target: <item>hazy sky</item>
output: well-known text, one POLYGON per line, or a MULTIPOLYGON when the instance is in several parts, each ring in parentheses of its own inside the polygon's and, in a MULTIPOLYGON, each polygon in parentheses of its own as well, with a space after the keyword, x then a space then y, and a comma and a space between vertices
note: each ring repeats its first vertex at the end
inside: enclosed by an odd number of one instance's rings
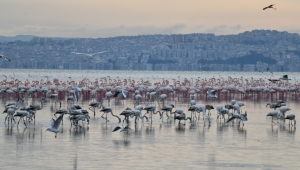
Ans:
POLYGON ((255 29, 268 29, 300 33, 300 0, 0 0, 0 18, 1 22, 0 31, 0 35, 8 36, 21 35, 28 35, 64 37, 108 37, 124 35, 159 34, 182 33, 205 33, 226 34, 234 34, 255 29), (274 3, 277 10, 270 9, 263 11, 262 8, 274 3))

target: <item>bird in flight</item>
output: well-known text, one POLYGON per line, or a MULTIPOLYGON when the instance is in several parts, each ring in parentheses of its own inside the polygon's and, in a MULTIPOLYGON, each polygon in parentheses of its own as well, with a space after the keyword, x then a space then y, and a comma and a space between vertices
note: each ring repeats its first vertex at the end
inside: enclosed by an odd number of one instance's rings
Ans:
POLYGON ((94 55, 99 54, 105 53, 109 51, 110 50, 106 51, 103 51, 95 53, 83 53, 71 52, 71 53, 79 55, 83 55, 87 56, 91 59, 94 55))
POLYGON ((5 56, 1 54, 0 53, 0 58, 2 58, 8 61, 12 61, 10 59, 5 56))
POLYGON ((266 7, 263 8, 263 10, 265 10, 269 8, 273 8, 275 10, 277 9, 273 7, 275 4, 271 4, 273 5, 270 5, 266 7))
POLYGON ((59 126, 63 119, 64 113, 63 113, 55 120, 52 118, 50 122, 50 128, 46 128, 48 129, 45 131, 49 131, 55 133, 55 138, 57 137, 57 133, 61 132, 58 130, 59 126))
POLYGON ((212 91, 207 91, 207 95, 208 94, 210 98, 218 98, 216 94, 217 90, 210 90, 212 91))

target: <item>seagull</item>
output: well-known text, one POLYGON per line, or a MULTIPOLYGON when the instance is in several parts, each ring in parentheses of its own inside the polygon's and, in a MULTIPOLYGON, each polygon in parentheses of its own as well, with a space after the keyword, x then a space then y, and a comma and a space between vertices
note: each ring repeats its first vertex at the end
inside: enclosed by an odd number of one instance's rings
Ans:
POLYGON ((288 75, 284 75, 280 78, 278 79, 285 80, 292 80, 288 78, 288 75))
POLYGON ((83 53, 71 52, 71 53, 79 55, 85 55, 89 57, 91 59, 94 55, 99 54, 105 53, 110 51, 108 49, 107 51, 103 51, 89 54, 90 53, 83 53))
POLYGON ((127 135, 129 131, 131 131, 131 128, 128 127, 127 125, 126 127, 122 128, 120 126, 115 127, 114 130, 112 132, 114 132, 120 130, 120 132, 125 132, 127 135), (121 130, 120 129, 121 129, 121 130))
POLYGON ((47 131, 54 132, 55 134, 55 138, 57 137, 57 133, 61 131, 58 130, 58 128, 63 118, 64 114, 63 112, 59 117, 55 120, 52 118, 50 122, 50 128, 47 128, 46 132, 47 131))
POLYGON ((210 98, 218 98, 216 94, 217 90, 213 90, 211 91, 207 91, 207 95, 208 94, 210 98))
POLYGON ((8 61, 12 61, 10 59, 5 56, 1 54, 0 53, 0 58, 2 58, 8 61))
POLYGON ((125 99, 128 95, 128 91, 123 89, 117 89, 114 95, 114 97, 118 97, 118 95, 122 93, 122 94, 125 99))
POLYGON ((266 7, 263 8, 263 10, 265 10, 269 8, 273 8, 275 10, 277 9, 273 7, 275 4, 271 4, 273 5, 270 5, 266 7))
POLYGON ((76 102, 77 104, 78 102, 78 96, 79 88, 74 86, 72 86, 72 90, 74 91, 74 95, 76 102))

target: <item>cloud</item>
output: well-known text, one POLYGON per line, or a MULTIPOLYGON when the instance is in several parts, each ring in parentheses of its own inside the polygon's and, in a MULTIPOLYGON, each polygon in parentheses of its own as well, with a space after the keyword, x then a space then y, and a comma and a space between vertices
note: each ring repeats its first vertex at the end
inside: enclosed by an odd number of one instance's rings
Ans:
MULTIPOLYGON (((205 33, 213 33, 217 35, 232 34, 236 34, 242 32, 242 26, 238 24, 239 25, 225 25, 225 24, 212 27, 209 27, 205 25, 190 25, 190 26, 180 23, 176 24, 158 27, 153 25, 135 26, 122 25, 111 27, 98 27, 90 25, 82 25, 78 27, 74 26, 52 26, 54 27, 43 25, 24 25, 20 27, 16 27, 13 29, 0 29, 0 35, 12 36, 15 35, 33 35, 47 37, 71 37, 94 38, 103 37, 101 38, 120 36, 131 36, 142 35, 151 34, 149 35, 158 34, 174 34, 205 33)), ((293 32, 299 32, 298 30, 293 32)))
POLYGON ((196 25, 192 27, 195 29, 202 29, 206 26, 202 25, 196 25))
POLYGON ((114 27, 108 27, 104 28, 102 27, 98 28, 92 27, 88 25, 79 27, 67 27, 63 26, 59 27, 53 27, 37 25, 25 25, 21 27, 17 27, 13 29, 0 30, 0 35, 31 35, 44 36, 67 37, 103 37, 124 36, 128 36, 148 34, 163 34, 178 33, 182 33, 188 27, 184 24, 175 24, 170 26, 160 27, 156 27, 151 25, 141 26, 129 26, 121 25, 114 27))
POLYGON ((241 25, 237 25, 235 26, 231 26, 230 29, 236 30, 240 30, 241 29, 241 25))
POLYGON ((233 26, 221 25, 210 28, 205 31, 208 33, 221 34, 236 33, 241 29, 241 25, 237 24, 239 25, 233 26))
POLYGON ((124 26, 124 25, 116 27, 108 28, 101 28, 95 29, 98 31, 107 36, 126 35, 133 35, 152 34, 170 34, 170 32, 173 33, 179 33, 183 31, 186 27, 184 24, 176 24, 174 25, 163 27, 147 26, 124 26))
POLYGON ((219 25, 221 26, 212 27, 214 28, 210 28, 206 31, 209 33, 217 33, 224 32, 227 28, 227 26, 225 25, 219 25))

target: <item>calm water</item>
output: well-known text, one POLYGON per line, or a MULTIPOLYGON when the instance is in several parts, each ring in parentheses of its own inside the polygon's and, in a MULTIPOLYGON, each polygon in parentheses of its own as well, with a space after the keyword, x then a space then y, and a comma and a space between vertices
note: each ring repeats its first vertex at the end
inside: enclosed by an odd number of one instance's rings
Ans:
MULTIPOLYGON (((271 78, 273 79, 277 79, 287 74, 292 80, 291 82, 298 81, 300 80, 300 74, 296 72, 275 72, 271 75, 270 72, 221 72, 214 71, 216 72, 184 71, 126 71, 122 70, 118 71, 108 70, 43 70, 39 69, 35 70, 27 69, 0 69, 0 73, 7 76, 8 81, 13 78, 21 80, 27 80, 48 79, 44 76, 48 76, 51 81, 55 78, 63 79, 68 80, 70 76, 72 79, 77 81, 86 78, 93 80, 98 79, 102 77, 109 76, 113 78, 119 77, 120 79, 129 78, 139 80, 142 78, 145 80, 159 80, 159 81, 163 78, 167 79, 171 81, 173 78, 178 79, 178 75, 181 77, 181 81, 185 78, 194 78, 194 80, 199 77, 202 78, 217 78, 222 77, 227 78, 229 75, 233 78, 238 78, 242 77, 248 79, 252 77, 256 79, 262 78, 267 79, 271 78)), ((6 78, 3 75, 3 79, 6 78)))
MULTIPOLYGON (((117 119, 109 115, 110 122, 105 123, 98 110, 95 117, 91 115, 90 125, 85 124, 83 128, 71 128, 68 116, 64 117, 64 125, 60 127, 62 132, 55 139, 53 133, 44 131, 49 127, 49 122, 58 106, 49 102, 45 104, 43 110, 37 111, 36 122, 29 123, 27 130, 21 122, 18 130, 15 124, 11 127, 3 125, 5 114, 0 116, 0 169, 102 169, 106 168, 111 169, 181 169, 185 168, 196 169, 298 169, 299 164, 298 159, 300 147, 300 139, 296 128, 289 127, 288 123, 271 126, 270 119, 266 119, 266 113, 271 110, 265 107, 267 101, 258 101, 244 100, 245 105, 242 109, 248 113, 248 120, 241 129, 235 124, 216 123, 216 110, 212 111, 212 120, 210 125, 201 121, 196 124, 190 124, 188 120, 185 125, 178 125, 178 120, 175 124, 171 122, 162 122, 158 115, 154 115, 153 125, 141 122, 135 127, 133 120, 130 126, 133 130, 127 135, 117 132, 111 133, 112 129, 119 124, 117 119)), ((152 77, 154 79, 164 77, 176 78, 180 76, 185 77, 208 77, 217 76, 222 73, 224 77, 229 75, 233 77, 248 76, 259 76, 254 73, 246 73, 241 74, 232 72, 208 72, 204 75, 199 72, 150 72, 78 71, 58 71, 50 70, 38 72, 34 70, 2 70, 2 74, 27 78, 29 73, 31 77, 50 75, 54 77, 59 75, 66 78, 70 76, 80 79, 85 76, 93 79, 98 77, 110 75, 111 77, 118 76, 126 78, 130 77, 138 79, 144 76, 152 77)), ((115 105, 113 100, 109 103, 116 115, 128 107, 133 108, 133 101, 125 101, 124 105, 115 105)), ((287 113, 296 114, 300 107, 298 99, 293 101, 287 101, 287 106, 293 109, 287 113)), ((205 100, 197 100, 197 104, 210 104, 214 105, 228 103, 231 101, 205 100)), ((175 107, 185 109, 187 114, 188 102, 174 100, 175 107)), ((14 99, 5 100, 1 98, 0 110, 4 110, 4 105, 14 99)), ((78 102, 86 110, 90 101, 78 102)), ((63 101, 62 107, 67 108, 67 103, 63 101)), ((282 77, 283 73, 278 73, 278 77, 282 77)), ((290 73, 290 77, 298 75, 290 73)), ((157 102, 157 108, 162 107, 157 102)))

